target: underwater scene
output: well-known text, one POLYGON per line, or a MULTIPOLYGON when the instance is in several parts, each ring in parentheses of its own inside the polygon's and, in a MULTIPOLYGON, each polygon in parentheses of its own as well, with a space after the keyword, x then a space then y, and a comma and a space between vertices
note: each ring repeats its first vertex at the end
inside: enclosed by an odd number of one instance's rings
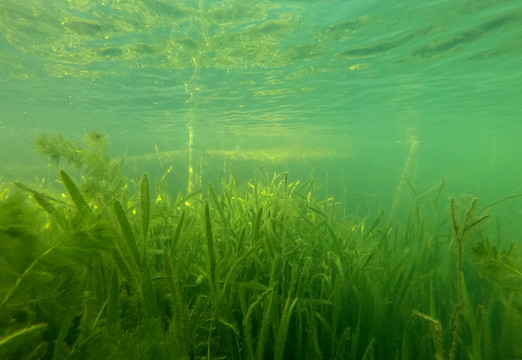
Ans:
POLYGON ((522 359, 522 65, 522 2, 502 0, 413 1, 309 0, 1 0, 0 15, 0 359, 180 359, 280 360, 285 359, 395 359, 399 360, 522 359))

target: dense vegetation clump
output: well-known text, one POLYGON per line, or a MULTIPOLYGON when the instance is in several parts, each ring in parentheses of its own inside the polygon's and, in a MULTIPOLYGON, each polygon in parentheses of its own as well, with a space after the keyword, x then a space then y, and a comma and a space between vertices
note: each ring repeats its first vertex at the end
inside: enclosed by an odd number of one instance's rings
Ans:
POLYGON ((108 142, 104 134, 87 134, 84 145, 52 133, 37 138, 37 149, 58 165, 71 164, 74 169, 57 171, 63 187, 59 191, 42 185, 13 184, 0 189, 0 359, 435 359, 521 358, 522 344, 517 333, 522 321, 522 265, 513 246, 504 247, 500 241, 486 236, 482 230, 490 220, 487 213, 478 211, 476 200, 452 201, 448 217, 444 222, 432 211, 440 197, 440 189, 423 196, 413 205, 409 225, 401 226, 381 217, 369 225, 356 217, 342 217, 333 200, 316 200, 313 181, 291 183, 285 175, 238 184, 233 173, 221 183, 220 192, 212 187, 174 196, 166 191, 165 179, 153 180, 145 173, 140 181, 130 182, 122 175, 122 163, 112 160, 106 153, 108 142))

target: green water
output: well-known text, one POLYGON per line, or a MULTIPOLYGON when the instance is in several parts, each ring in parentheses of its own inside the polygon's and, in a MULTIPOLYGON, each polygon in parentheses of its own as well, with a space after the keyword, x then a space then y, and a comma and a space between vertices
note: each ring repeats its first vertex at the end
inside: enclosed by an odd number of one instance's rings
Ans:
POLYGON ((315 175, 322 180, 329 171, 330 188, 338 193, 346 186, 353 194, 353 200, 366 208, 388 204, 393 197, 412 141, 419 142, 409 180, 421 190, 447 177, 456 192, 474 191, 490 199, 520 191, 522 171, 518 163, 522 150, 519 142, 521 111, 520 26, 521 6, 515 1, 477 1, 410 3, 353 2, 349 1, 301 2, 193 1, 183 2, 147 1, 101 2, 78 1, 28 2, 5 1, 1 10, 1 132, 2 174, 9 179, 34 176, 31 140, 41 131, 56 130, 78 138, 87 130, 107 131, 116 152, 135 157, 160 151, 186 150, 192 131, 194 151, 265 151, 269 161, 259 163, 251 153, 251 167, 259 166, 269 171, 292 170, 298 159, 303 165, 291 175, 298 179, 309 174, 304 168, 315 168, 315 175), (275 162, 269 160, 283 153, 275 162), (335 157, 344 159, 332 164, 335 157))
MULTIPOLYGON (((129 179, 130 193, 146 171, 154 185, 163 177, 162 188, 174 198, 179 191, 188 192, 214 184, 217 190, 232 168, 239 184, 247 186, 277 174, 288 174, 287 183, 302 183, 313 176, 318 199, 333 198, 340 213, 357 220, 363 234, 377 218, 396 224, 411 224, 411 207, 440 191, 437 202, 430 202, 434 218, 418 216, 436 233, 451 234, 451 198, 464 199, 462 208, 467 209, 472 198, 480 198, 477 212, 497 200, 514 196, 484 211, 492 216, 484 234, 501 234, 503 243, 520 242, 522 210, 522 146, 520 140, 522 133, 522 46, 522 5, 516 1, 287 1, 213 0, 201 1, 133 0, 92 1, 86 0, 3 0, 0 6, 0 177, 3 188, 15 181, 64 193, 57 167, 35 151, 34 140, 40 135, 55 131, 80 142, 85 133, 96 130, 109 135, 108 153, 115 159, 124 158, 123 171, 129 179)), ((437 315, 417 306, 418 311, 444 323, 452 309, 437 315)), ((251 230, 260 204, 256 203, 247 222, 251 230)), ((368 333, 362 348, 369 349, 377 335, 368 333)), ((450 337, 444 333, 444 356, 449 356, 450 337)), ((162 193, 151 186, 152 198, 162 193)), ((466 359, 464 347, 455 354, 466 359)), ((70 167, 77 182, 81 174, 70 167)), ((221 217, 216 206, 211 217, 221 217)), ((413 233, 421 234, 418 222, 413 233)), ((382 223, 381 233, 390 234, 382 223)), ((222 224, 224 235, 231 228, 222 224)), ((239 198, 248 196, 237 189, 239 198)), ((192 215, 201 217, 201 208, 192 215)), ((343 337, 341 328, 334 336, 343 337)), ((93 196, 91 206, 100 200, 93 196)))

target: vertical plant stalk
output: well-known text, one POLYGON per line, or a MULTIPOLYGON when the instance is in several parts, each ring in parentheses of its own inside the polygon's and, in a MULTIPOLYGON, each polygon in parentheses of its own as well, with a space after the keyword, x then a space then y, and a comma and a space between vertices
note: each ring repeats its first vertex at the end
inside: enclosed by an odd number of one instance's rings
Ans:
MULTIPOLYGON (((259 240, 261 235, 260 232, 261 225, 263 212, 263 207, 260 207, 256 217, 255 216, 254 233, 254 244, 257 244, 259 240)), ((274 249, 269 236, 264 236, 266 246, 269 254, 273 261, 275 258, 275 254, 274 249)))
POLYGON ((412 176, 414 166, 416 162, 417 155, 417 151, 419 143, 418 139, 414 136, 410 139, 411 141, 410 148, 406 159, 396 191, 393 200, 390 212, 392 219, 395 215, 399 206, 400 201, 403 197, 408 181, 408 177, 412 176))
POLYGON ((138 248, 134 236, 132 229, 129 222, 119 201, 115 199, 114 204, 114 210, 122 232, 123 236, 132 255, 138 267, 140 263, 140 258, 138 248))
POLYGON ((264 359, 265 348, 265 344, 267 341, 267 336, 269 332, 269 328, 273 325, 273 318, 275 314, 273 310, 276 305, 274 305, 274 297, 277 295, 275 289, 277 285, 277 279, 281 275, 279 272, 279 263, 280 257, 279 257, 273 261, 273 263, 270 277, 269 288, 267 291, 271 290, 271 294, 264 300, 263 311, 261 322, 257 336, 257 340, 256 349, 255 359, 260 360, 264 359))
POLYGON ((296 296, 290 304, 290 294, 289 294, 283 311, 281 321, 279 327, 275 344, 275 353, 274 360, 284 360, 284 355, 285 345, 287 337, 291 315, 296 304, 298 299, 296 296))
POLYGON ((253 314, 258 305, 261 301, 267 294, 273 290, 271 287, 262 293, 250 306, 246 315, 243 321, 243 327, 245 343, 245 358, 251 359, 255 359, 254 354, 254 344, 252 336, 252 320, 253 314))
POLYGON ((168 251, 164 250, 163 253, 163 262, 165 269, 166 278, 169 292, 170 292, 169 302, 172 308, 172 319, 168 329, 172 332, 179 347, 179 355, 183 355, 183 357, 188 357, 187 343, 186 338, 187 321, 182 303, 180 297, 180 291, 175 279, 172 265, 172 261, 168 251))
POLYGON ((197 76, 199 72, 199 68, 195 60, 193 60, 194 64, 194 71, 191 78, 189 82, 185 82, 185 91, 189 97, 186 101, 187 104, 190 104, 189 111, 187 115, 188 119, 187 125, 186 125, 188 133, 188 145, 187 149, 188 153, 188 193, 192 192, 192 190, 194 183, 194 170, 193 166, 194 156, 194 126, 195 122, 194 105, 195 92, 192 91, 192 85, 197 76))
MULTIPOLYGON (((342 354, 343 356, 344 348, 346 344, 350 338, 351 334, 351 329, 350 327, 346 327, 343 331, 343 332, 338 341, 337 342, 337 347, 335 351, 335 355, 334 360, 339 360, 343 359, 342 354)), ((335 343, 335 340, 331 342, 335 343)))
POLYGON ((140 192, 141 220, 142 218, 142 233, 144 244, 147 237, 150 219, 150 201, 149 188, 148 175, 145 173, 142 178, 140 192))
POLYGON ((431 326, 430 327, 430 332, 433 343, 435 350, 435 360, 444 360, 443 351, 443 334, 442 327, 439 321, 426 314, 420 312, 414 309, 413 314, 429 322, 431 326))
POLYGON ((457 280, 457 303, 454 312, 453 312, 451 321, 453 328, 452 339, 451 346, 449 354, 449 360, 453 360, 455 355, 459 334, 460 330, 462 311, 462 275, 463 277, 462 268, 462 243, 463 237, 465 230, 461 232, 456 217, 455 200, 456 199, 452 198, 451 205, 453 226, 457 242, 458 250, 458 257, 457 280))
POLYGON ((153 317, 158 317, 158 312, 157 301, 154 290, 147 259, 147 237, 149 228, 150 216, 150 204, 149 187, 148 176, 145 172, 141 180, 140 192, 140 206, 141 212, 142 234, 142 241, 143 251, 141 271, 142 275, 142 284, 145 303, 149 315, 153 317))
POLYGON ((185 213, 185 209, 183 208, 179 219, 176 228, 174 235, 171 242, 170 256, 172 258, 178 255, 176 253, 178 249, 179 238, 184 222, 185 213))
POLYGON ((228 241, 229 231, 229 224, 225 216, 223 208, 216 194, 212 185, 208 184, 209 193, 214 204, 215 209, 217 210, 221 219, 221 221, 223 228, 223 239, 225 243, 228 241))
POLYGON ((453 360, 455 356, 459 336, 462 317, 462 313, 464 304, 463 299, 463 282, 464 278, 463 269, 463 243, 466 232, 489 217, 489 215, 474 217, 474 212, 476 208, 478 200, 474 198, 467 212, 463 225, 459 226, 457 219, 456 212, 455 199, 452 197, 451 206, 453 227, 454 229, 458 247, 457 290, 457 303, 454 312, 453 311, 451 322, 453 326, 452 341, 448 359, 453 360))
POLYGON ((117 218, 124 238, 136 265, 135 267, 130 264, 128 264, 130 268, 134 268, 135 278, 141 280, 141 291, 137 292, 141 295, 140 297, 143 301, 146 310, 149 316, 154 317, 158 316, 158 309, 149 271, 146 257, 144 256, 140 258, 139 252, 131 226, 119 201, 115 200, 114 205, 114 210, 117 218))
POLYGON ((293 301, 291 302, 293 290, 297 284, 298 270, 298 266, 292 266, 291 278, 286 299, 285 306, 284 306, 275 341, 275 349, 274 360, 283 360, 284 358, 285 345, 286 343, 290 320, 292 313, 294 308, 297 303, 298 297, 294 297, 293 301))
POLYGON ((109 293, 107 305, 107 325, 110 337, 116 338, 119 327, 119 285, 117 271, 116 269, 113 269, 110 276, 109 293))
POLYGON ((208 201, 205 201, 205 217, 206 237, 207 249, 209 264, 209 280, 210 286, 216 300, 217 300, 219 293, 217 284, 216 265, 216 257, 211 222, 209 210, 208 201))

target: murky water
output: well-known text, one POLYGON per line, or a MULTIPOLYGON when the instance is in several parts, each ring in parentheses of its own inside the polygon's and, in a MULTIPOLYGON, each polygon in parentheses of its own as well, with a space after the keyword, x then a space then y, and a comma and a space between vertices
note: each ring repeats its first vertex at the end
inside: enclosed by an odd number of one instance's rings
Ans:
POLYGON ((517 1, 398 2, 366 1, 136 1, 4 1, 0 11, 0 60, 2 64, 0 95, 0 171, 5 179, 45 177, 45 161, 33 153, 32 140, 41 132, 58 131, 78 139, 90 129, 109 133, 114 154, 127 156, 127 163, 160 174, 175 163, 175 187, 186 186, 189 165, 206 173, 208 182, 220 177, 224 161, 248 179, 256 168, 269 172, 289 171, 292 178, 307 178, 313 169, 315 179, 333 195, 346 200, 350 211, 370 212, 388 207, 412 187, 419 193, 446 178, 447 190, 445 199, 468 190, 489 201, 522 191, 522 177, 520 136, 522 132, 522 69, 519 65, 522 9, 517 1))

